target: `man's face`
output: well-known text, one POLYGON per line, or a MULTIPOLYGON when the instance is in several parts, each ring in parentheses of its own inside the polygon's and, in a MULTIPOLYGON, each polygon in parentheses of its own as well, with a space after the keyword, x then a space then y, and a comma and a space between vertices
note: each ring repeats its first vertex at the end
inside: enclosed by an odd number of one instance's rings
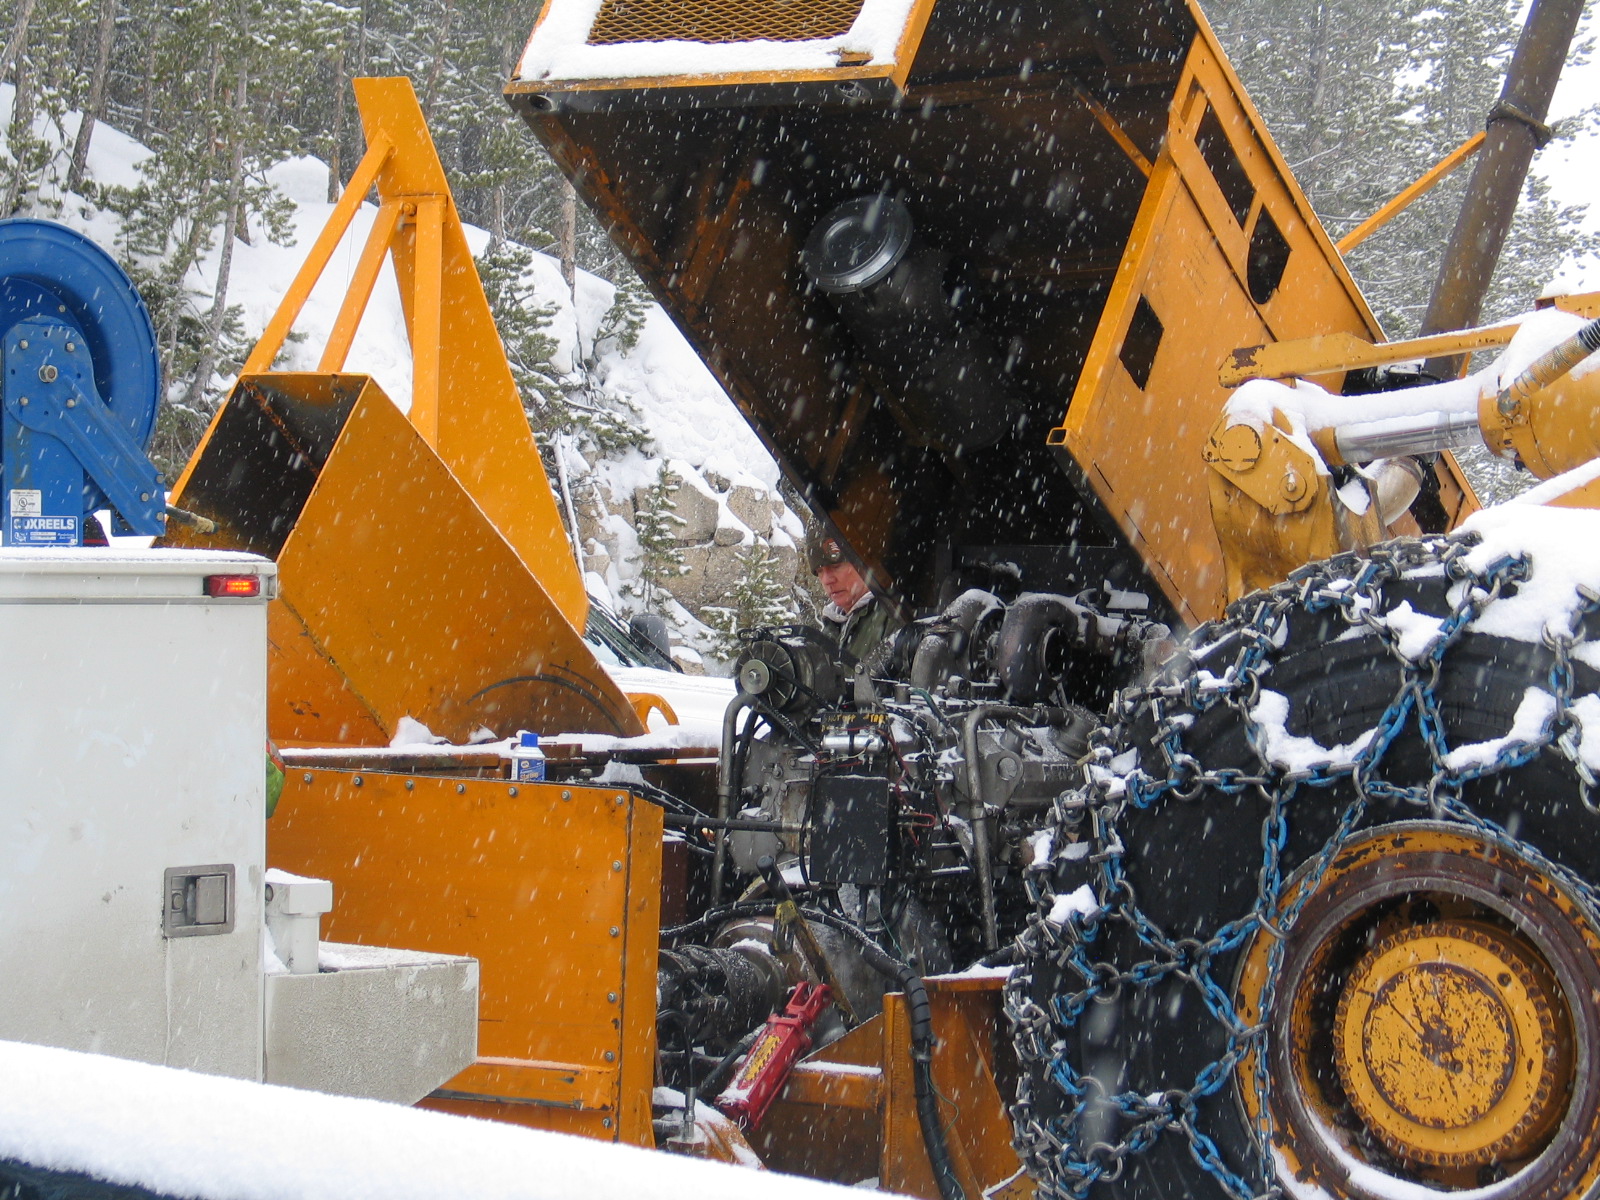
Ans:
POLYGON ((868 586, 857 568, 848 561, 824 566, 818 571, 817 578, 829 600, 841 610, 847 612, 868 592, 868 586))

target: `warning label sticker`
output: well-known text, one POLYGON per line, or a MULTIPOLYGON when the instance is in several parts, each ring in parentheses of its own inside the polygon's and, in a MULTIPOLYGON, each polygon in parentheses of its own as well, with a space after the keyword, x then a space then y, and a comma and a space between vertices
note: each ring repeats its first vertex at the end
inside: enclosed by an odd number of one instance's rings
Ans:
POLYGON ((14 517, 35 517, 42 515, 42 491, 38 489, 12 489, 9 494, 9 514, 14 517))
MULTIPOLYGON (((14 508, 10 520, 9 543, 14 546, 75 546, 79 544, 81 518, 72 516, 18 516, 14 508)), ((13 490, 13 497, 19 494, 13 490)))

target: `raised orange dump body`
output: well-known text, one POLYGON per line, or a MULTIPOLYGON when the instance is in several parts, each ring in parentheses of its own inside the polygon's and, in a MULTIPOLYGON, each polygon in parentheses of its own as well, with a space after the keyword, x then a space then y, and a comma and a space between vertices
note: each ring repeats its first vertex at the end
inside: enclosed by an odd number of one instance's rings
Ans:
MULTIPOLYGON (((1206 512, 1201 446, 1225 398, 1217 370, 1233 348, 1330 332, 1382 335, 1195 5, 1173 1, 1105 6, 986 0, 798 2, 764 36, 714 17, 741 4, 604 3, 590 26, 572 0, 550 0, 507 95, 570 176, 794 480, 830 518, 885 591, 920 609, 993 563, 1014 563, 1026 589, 1065 591, 1106 583, 1143 592, 1186 623, 1214 616, 1224 603, 1221 553, 1206 512), (845 228, 847 202, 874 198, 907 232, 845 228), (829 273, 828 244, 837 254, 861 253, 859 279, 829 273), (872 253, 900 254, 892 273, 872 280, 872 253)), ((1446 470, 1446 509, 1464 499, 1446 470)))

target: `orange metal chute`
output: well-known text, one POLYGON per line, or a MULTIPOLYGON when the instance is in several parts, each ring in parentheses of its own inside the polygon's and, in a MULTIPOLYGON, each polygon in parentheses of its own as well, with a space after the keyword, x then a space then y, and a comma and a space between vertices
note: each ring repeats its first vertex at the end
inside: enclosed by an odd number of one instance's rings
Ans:
POLYGON ((270 733, 282 743, 384 744, 407 715, 460 743, 484 728, 501 737, 520 729, 643 733, 641 718, 591 654, 581 635, 588 617, 586 594, 443 172, 408 79, 367 79, 354 83, 370 148, 176 487, 174 503, 215 521, 216 533, 174 528, 167 544, 250 550, 278 560, 283 594, 271 605, 270 733), (413 354, 413 396, 404 415, 369 377, 340 374, 385 258, 394 261, 413 354), (271 370, 305 302, 373 186, 381 204, 315 373, 271 370))

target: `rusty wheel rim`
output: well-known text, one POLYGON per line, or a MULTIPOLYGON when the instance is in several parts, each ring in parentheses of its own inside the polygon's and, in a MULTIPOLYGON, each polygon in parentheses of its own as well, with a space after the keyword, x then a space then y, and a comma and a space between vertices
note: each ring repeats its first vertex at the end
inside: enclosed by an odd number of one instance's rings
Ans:
MULTIPOLYGON (((1600 939, 1588 911, 1527 860, 1457 827, 1411 821, 1382 827, 1352 839, 1321 878, 1284 943, 1276 988, 1263 1013, 1273 938, 1259 933, 1244 950, 1234 992, 1242 1020, 1266 1025, 1270 1116, 1279 1168, 1340 1198, 1384 1200, 1387 1178, 1450 1192, 1490 1186, 1520 1200, 1561 1200, 1587 1191, 1600 1175, 1600 939)), ((1235 1073, 1236 1097, 1252 1126, 1264 1118, 1257 1059, 1251 1054, 1235 1073)), ((1309 865, 1289 883, 1286 908, 1308 883, 1309 865)))

